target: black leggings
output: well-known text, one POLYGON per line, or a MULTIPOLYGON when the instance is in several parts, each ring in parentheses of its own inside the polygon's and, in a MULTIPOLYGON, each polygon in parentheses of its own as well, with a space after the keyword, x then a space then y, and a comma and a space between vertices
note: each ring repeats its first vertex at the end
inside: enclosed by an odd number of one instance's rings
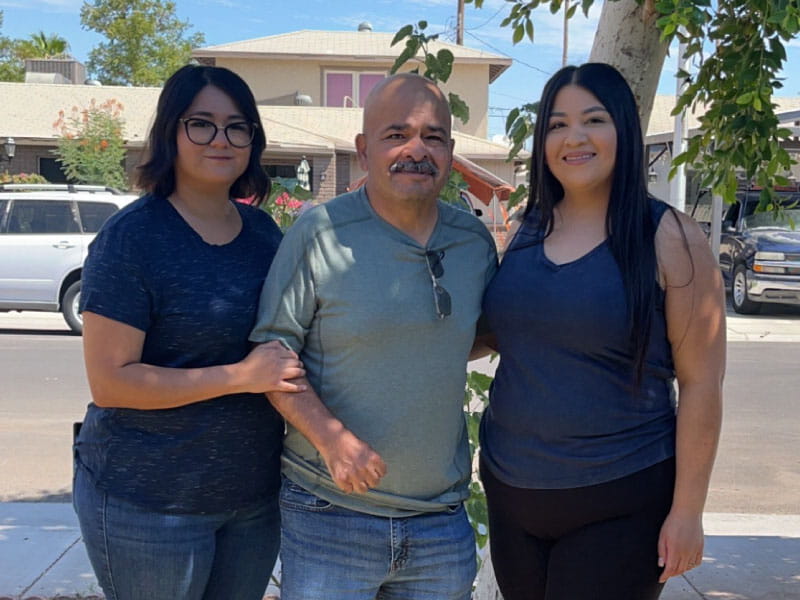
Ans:
POLYGON ((491 555, 498 584, 505 600, 653 600, 659 597, 663 584, 658 583, 659 575, 657 544, 661 526, 671 506, 675 474, 675 459, 669 459, 631 475, 609 482, 581 488, 536 490, 511 487, 499 481, 481 460, 480 471, 488 502, 491 555))

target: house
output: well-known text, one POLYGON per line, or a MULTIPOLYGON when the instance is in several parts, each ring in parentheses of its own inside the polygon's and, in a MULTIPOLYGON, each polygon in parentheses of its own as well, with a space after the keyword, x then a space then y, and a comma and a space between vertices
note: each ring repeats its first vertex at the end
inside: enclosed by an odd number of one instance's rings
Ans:
MULTIPOLYGON (((267 146, 261 161, 271 176, 295 177, 297 167, 304 157, 310 166, 311 191, 315 200, 324 201, 346 190, 349 184, 363 175, 356 158, 354 138, 361 128, 363 102, 370 89, 388 73, 402 46, 390 46, 394 34, 375 32, 363 25, 358 32, 301 31, 193 50, 193 57, 200 63, 225 66, 240 74, 253 89, 267 136, 267 146)), ((12 137, 17 150, 10 163, 0 152, 0 171, 40 173, 53 182, 64 178, 53 153, 59 133, 53 126, 60 111, 115 99, 123 105, 124 134, 127 150, 126 169, 131 175, 140 160, 160 88, 30 83, 0 83, 0 92, 4 105, 4 115, 0 125, 0 144, 12 137)), ((448 48, 455 56, 453 72, 443 91, 457 93, 471 106, 469 123, 454 122, 455 149, 464 164, 475 164, 474 174, 479 178, 489 177, 513 184, 521 160, 507 162, 508 147, 486 140, 489 85, 511 65, 511 59, 444 42, 431 42, 430 51, 448 48)), ((36 68, 47 69, 46 61, 36 61, 36 68)), ((43 81, 42 77, 31 77, 31 81, 43 81)))
MULTIPOLYGON (((670 182, 669 175, 673 154, 673 140, 675 124, 675 117, 670 114, 675 104, 675 95, 656 95, 645 140, 648 154, 648 166, 649 190, 655 196, 666 201, 670 198, 670 182)), ((786 175, 796 182, 800 182, 800 97, 773 97, 776 116, 782 126, 793 130, 794 135, 783 144, 798 163, 786 175)), ((700 194, 699 181, 690 174, 687 178, 686 211, 700 221, 708 223, 711 219, 711 196, 700 194)), ((687 136, 691 137, 700 133, 698 116, 704 112, 703 106, 694 111, 688 110, 686 114, 687 136)))

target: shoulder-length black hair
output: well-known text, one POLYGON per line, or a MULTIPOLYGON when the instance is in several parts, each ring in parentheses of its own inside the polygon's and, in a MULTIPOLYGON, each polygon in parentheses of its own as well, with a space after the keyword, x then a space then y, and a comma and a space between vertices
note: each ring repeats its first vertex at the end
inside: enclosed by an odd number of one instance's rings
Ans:
POLYGON ((139 186, 157 196, 166 198, 175 190, 175 176, 174 165, 177 155, 177 137, 179 120, 190 106, 199 92, 207 86, 214 86, 227 94, 247 120, 255 124, 255 133, 251 146, 250 158, 246 170, 230 187, 230 196, 237 198, 254 197, 253 205, 259 205, 272 189, 270 179, 261 166, 260 159, 266 144, 266 138, 253 94, 242 78, 226 68, 201 65, 186 65, 175 72, 166 82, 159 97, 155 119, 149 132, 146 161, 139 166, 137 182, 139 186))
POLYGON ((553 208, 563 198, 564 189, 547 166, 545 155, 545 139, 556 95, 565 86, 576 85, 592 93, 606 109, 613 121, 617 135, 616 153, 609 204, 606 219, 606 230, 611 251, 621 272, 627 301, 631 349, 637 382, 641 381, 650 335, 657 281, 657 263, 655 247, 656 225, 653 220, 650 197, 647 190, 646 167, 643 138, 636 102, 628 83, 614 67, 601 63, 587 63, 582 65, 564 67, 551 77, 544 88, 537 113, 531 162, 529 199, 525 209, 526 216, 535 208, 539 214, 540 233, 546 237, 553 229, 553 208))

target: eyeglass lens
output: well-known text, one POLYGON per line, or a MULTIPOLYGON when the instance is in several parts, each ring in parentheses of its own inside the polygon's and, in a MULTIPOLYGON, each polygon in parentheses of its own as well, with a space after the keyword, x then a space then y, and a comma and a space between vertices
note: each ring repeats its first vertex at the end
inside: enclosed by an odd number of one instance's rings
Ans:
POLYGON ((441 320, 451 314, 451 298, 446 289, 439 284, 438 279, 444 275, 442 260, 444 256, 444 251, 427 251, 426 256, 427 265, 432 281, 434 298, 437 314, 441 320))
MULTIPOLYGON (((214 123, 205 119, 195 118, 189 118, 183 120, 186 130, 187 136, 191 142, 200 145, 205 145, 210 144, 217 134, 220 128, 214 123)), ((223 128, 224 133, 229 143, 235 147, 246 147, 250 145, 254 137, 255 131, 253 125, 245 121, 230 124, 223 128)))

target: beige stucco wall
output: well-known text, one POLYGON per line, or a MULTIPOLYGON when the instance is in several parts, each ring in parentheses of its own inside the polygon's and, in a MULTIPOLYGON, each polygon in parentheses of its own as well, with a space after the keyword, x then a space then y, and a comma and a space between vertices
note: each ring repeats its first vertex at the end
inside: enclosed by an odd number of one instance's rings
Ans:
POLYGON ((455 118, 453 126, 455 130, 486 139, 488 131, 488 92, 489 70, 488 65, 460 65, 456 64, 447 83, 442 85, 442 89, 447 93, 452 92, 458 94, 466 103, 469 107, 470 115, 469 121, 465 124, 455 118))
POLYGON ((514 185, 515 174, 513 162, 507 162, 502 159, 498 160, 480 159, 472 159, 473 162, 502 179, 510 185, 514 185))
POLYGON ((250 86, 258 104, 269 104, 292 105, 294 94, 298 92, 312 96, 313 105, 320 106, 320 70, 318 65, 309 61, 269 61, 246 59, 217 58, 216 64, 230 69, 240 75, 250 86))
MULTIPOLYGON (((314 106, 323 105, 324 75, 326 71, 388 72, 391 64, 366 65, 362 62, 344 61, 332 61, 321 63, 303 60, 266 60, 218 58, 216 64, 233 70, 248 82, 258 103, 263 104, 292 105, 296 92, 309 95, 314 106)), ((488 130, 488 65, 460 65, 456 64, 450 78, 442 87, 445 93, 453 92, 459 95, 470 107, 470 119, 466 125, 455 119, 454 126, 455 130, 485 138, 488 130)), ((408 64, 408 71, 414 66, 408 64)))

